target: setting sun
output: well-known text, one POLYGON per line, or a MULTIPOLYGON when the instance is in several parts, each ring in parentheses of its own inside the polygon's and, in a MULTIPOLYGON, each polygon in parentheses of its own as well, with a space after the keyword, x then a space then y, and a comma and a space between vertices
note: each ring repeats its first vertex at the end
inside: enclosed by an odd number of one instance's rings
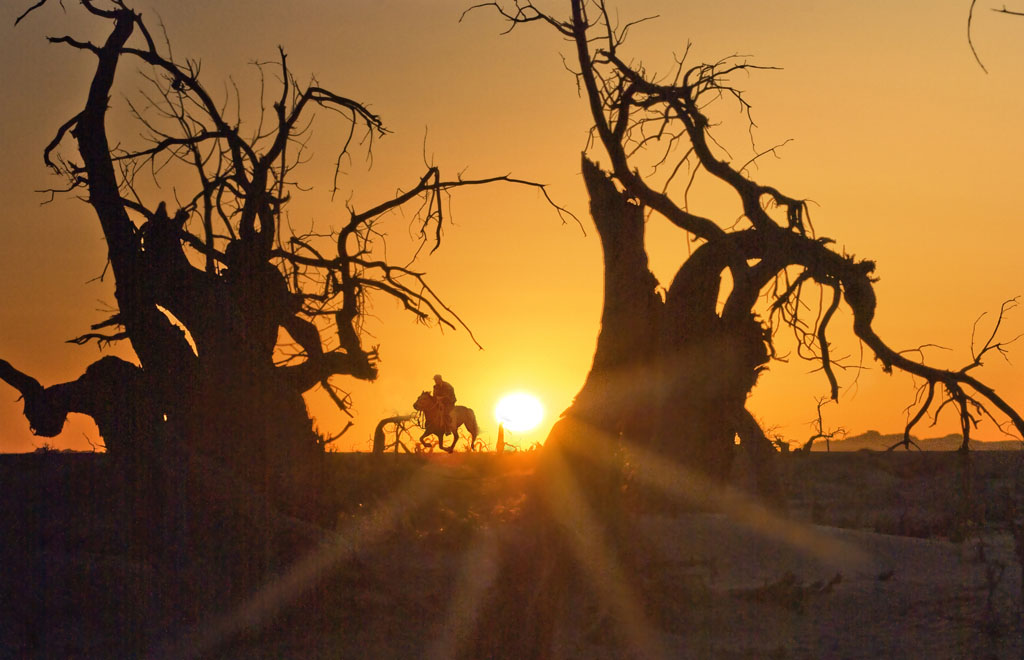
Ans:
POLYGON ((542 420, 544 412, 543 406, 538 398, 531 394, 523 392, 514 392, 506 395, 499 400, 495 408, 495 416, 498 422, 504 426, 507 430, 515 432, 524 432, 536 428, 542 420))

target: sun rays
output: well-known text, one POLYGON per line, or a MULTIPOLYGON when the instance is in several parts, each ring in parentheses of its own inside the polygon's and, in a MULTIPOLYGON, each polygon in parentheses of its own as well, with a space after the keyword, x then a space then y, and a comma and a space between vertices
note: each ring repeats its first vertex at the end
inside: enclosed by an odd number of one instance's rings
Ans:
POLYGON ((353 519, 337 531, 321 530, 325 538, 316 549, 294 563, 280 575, 269 580, 248 599, 225 614, 197 625, 181 637, 168 641, 149 656, 155 658, 201 658, 243 632, 257 630, 280 611, 298 599, 318 582, 328 576, 344 562, 353 560, 363 551, 399 527, 400 521, 406 514, 430 501, 443 470, 427 464, 407 483, 395 490, 392 495, 363 515, 353 519))
MULTIPOLYGON (((624 529, 609 528, 607 512, 596 510, 581 480, 577 457, 545 448, 543 457, 544 467, 533 474, 537 509, 557 532, 541 544, 544 551, 567 554, 559 560, 576 568, 596 601, 598 620, 586 622, 590 627, 615 629, 615 639, 643 657, 670 657, 658 628, 650 621, 629 566, 620 561, 623 547, 646 553, 648 549, 631 514, 624 516, 624 529)), ((426 507, 439 507, 444 480, 467 479, 466 472, 452 462, 427 460, 414 476, 367 512, 347 521, 336 531, 322 530, 323 538, 317 548, 266 584, 233 610, 207 622, 154 650, 150 657, 198 657, 211 653, 243 632, 258 630, 284 609, 297 603, 310 589, 396 531, 401 531, 412 514, 426 507)), ((864 559, 858 550, 804 525, 782 517, 734 489, 718 487, 675 462, 638 447, 626 447, 635 485, 696 508, 710 507, 751 533, 794 549, 808 558, 825 558, 855 566, 864 559)), ((538 561, 544 558, 512 555, 502 547, 516 542, 517 535, 537 530, 517 527, 522 520, 506 523, 487 520, 473 530, 458 559, 451 593, 436 595, 445 608, 432 643, 425 650, 427 658, 458 657, 471 648, 484 625, 518 626, 514 620, 481 621, 491 599, 502 597, 495 589, 510 561, 538 561)), ((575 431, 584 435, 587 458, 616 456, 611 450, 614 439, 579 423, 575 431)), ((562 602, 552 610, 565 620, 554 621, 555 638, 581 623, 580 615, 562 602)), ((591 466, 599 470, 618 467, 599 462, 591 466)), ((570 579, 565 575, 548 575, 554 581, 570 579)))

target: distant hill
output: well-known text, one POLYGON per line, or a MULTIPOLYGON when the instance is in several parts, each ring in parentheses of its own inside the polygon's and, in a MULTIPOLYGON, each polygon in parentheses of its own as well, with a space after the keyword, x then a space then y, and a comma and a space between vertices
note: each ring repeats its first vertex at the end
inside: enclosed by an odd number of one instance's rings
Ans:
MULTIPOLYGON (((862 434, 848 437, 842 440, 832 440, 829 444, 831 451, 856 451, 864 449, 880 451, 885 450, 903 440, 903 433, 883 434, 874 430, 870 430, 862 434)), ((915 436, 910 437, 922 451, 950 451, 958 449, 962 443, 962 436, 958 434, 952 434, 942 437, 921 439, 915 436)), ((971 450, 1020 450, 1024 447, 1020 441, 1011 440, 993 441, 983 441, 971 440, 969 446, 971 450)), ((826 451, 827 447, 824 440, 819 439, 815 441, 811 451, 826 451)))

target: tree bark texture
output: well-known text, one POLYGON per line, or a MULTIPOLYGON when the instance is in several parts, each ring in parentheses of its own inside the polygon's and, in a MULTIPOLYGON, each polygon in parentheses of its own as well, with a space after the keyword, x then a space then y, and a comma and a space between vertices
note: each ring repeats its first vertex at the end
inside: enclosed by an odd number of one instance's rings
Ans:
MULTIPOLYGON (((552 431, 547 444, 581 457, 615 448, 635 446, 676 461, 701 476, 720 483, 728 476, 738 434, 762 471, 763 486, 770 491, 775 488, 762 434, 752 431, 756 424, 745 409, 745 401, 769 355, 766 331, 750 311, 749 289, 735 285, 720 310, 721 278, 741 246, 728 237, 701 245, 679 270, 662 303, 655 276, 649 270, 645 248, 643 207, 617 188, 613 180, 584 157, 583 176, 591 197, 591 214, 601 240, 604 265, 604 294, 601 326, 592 367, 579 394, 552 431), (604 434, 611 441, 588 445, 587 433, 578 433, 582 427, 604 434)), ((603 456, 594 460, 607 462, 611 457, 603 456)))

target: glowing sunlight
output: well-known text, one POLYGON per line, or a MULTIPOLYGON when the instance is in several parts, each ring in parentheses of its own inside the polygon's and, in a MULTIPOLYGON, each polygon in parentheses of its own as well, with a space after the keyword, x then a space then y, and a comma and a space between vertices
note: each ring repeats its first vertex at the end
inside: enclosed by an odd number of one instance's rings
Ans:
POLYGON ((518 432, 530 431, 538 426, 543 419, 544 411, 542 403, 536 396, 525 392, 515 392, 504 395, 498 402, 495 408, 495 419, 509 431, 518 432))

